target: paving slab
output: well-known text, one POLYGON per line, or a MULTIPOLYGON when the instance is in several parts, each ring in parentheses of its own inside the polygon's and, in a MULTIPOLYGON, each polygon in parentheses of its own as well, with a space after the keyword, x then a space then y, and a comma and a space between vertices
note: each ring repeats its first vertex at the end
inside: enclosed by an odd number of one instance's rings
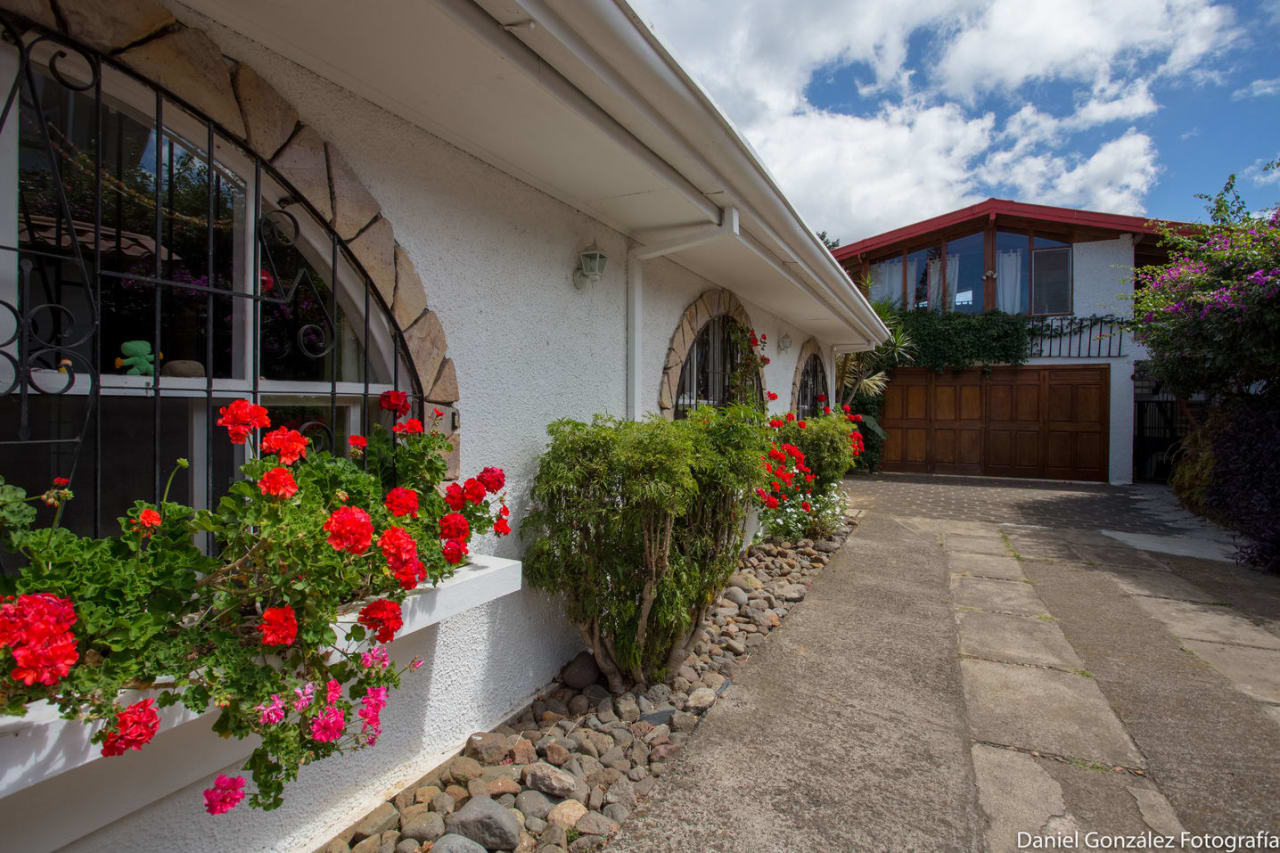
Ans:
POLYGON ((962 680, 972 733, 979 740, 1127 767, 1143 767, 1144 761, 1093 679, 1050 669, 966 659, 961 661, 962 680))
POLYGON ((1184 639, 1183 646, 1208 662, 1213 668, 1227 677, 1236 689, 1263 702, 1280 703, 1280 650, 1261 649, 1196 640, 1184 639))
POLYGON ((1031 584, 1025 582, 958 576, 951 576, 952 599, 956 606, 974 608, 981 610, 1012 613, 1028 616, 1047 615, 1047 611, 1031 584))
POLYGON ((985 535, 961 535, 949 534, 945 536, 944 545, 947 551, 952 551, 999 556, 1010 556, 1002 536, 997 533, 985 535))
POLYGON ((1033 618, 977 611, 961 611, 956 614, 959 631, 959 647, 962 654, 1006 662, 1056 667, 1071 670, 1084 668, 1081 661, 1056 624, 1033 618))
POLYGON ((1079 556, 1079 560, 1087 564, 1109 567, 1125 567, 1155 570, 1167 570, 1167 566, 1155 556, 1146 551, 1120 545, 1110 547, 1085 544, 1073 544, 1072 547, 1079 556))
POLYGON ((950 572, 985 577, 993 577, 1014 580, 1023 580, 1025 577, 1017 560, 1012 558, 985 554, 975 554, 960 552, 948 552, 947 557, 950 572))
POLYGON ((1061 559, 1073 560, 1078 559, 1076 553, 1066 542, 1062 541, 1055 536, 1037 533, 1023 533, 1009 535, 1010 544, 1015 552, 1024 559, 1056 560, 1061 559))
POLYGON ((1038 837, 1094 832, 1108 835, 1152 832, 1178 835, 1183 828, 1171 806, 1154 785, 1129 774, 1083 767, 977 743, 972 750, 980 804, 988 817, 987 848, 994 853, 1028 849, 1017 845, 1019 831, 1038 837))
POLYGON ((1276 649, 1280 649, 1280 637, 1261 628, 1226 607, 1212 606, 1158 598, 1137 597, 1133 598, 1142 609, 1166 625, 1167 629, 1177 637, 1184 639, 1195 639, 1276 649))
POLYGON ((1096 570, 1101 574, 1108 576, 1128 594, 1171 599, 1208 604, 1216 601, 1213 595, 1170 572, 1105 567, 1096 570))

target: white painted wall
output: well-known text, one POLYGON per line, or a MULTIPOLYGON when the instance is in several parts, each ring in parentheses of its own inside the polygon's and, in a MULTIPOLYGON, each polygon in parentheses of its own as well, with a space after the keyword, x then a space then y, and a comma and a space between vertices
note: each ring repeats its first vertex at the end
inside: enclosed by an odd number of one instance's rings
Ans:
MULTIPOLYGON (((463 437, 461 459, 463 475, 490 464, 505 467, 517 531, 549 421, 565 417, 586 419, 598 411, 625 415, 625 238, 600 223, 222 27, 176 6, 180 19, 209 33, 229 56, 249 63, 294 105, 304 120, 338 148, 379 203, 426 286, 428 304, 441 318, 458 374, 463 437), (594 240, 611 258, 603 279, 582 292, 572 287, 571 274, 579 251, 594 240)), ((523 589, 397 641, 393 654, 403 662, 421 654, 428 664, 392 697, 384 718, 385 733, 377 747, 305 768, 280 810, 264 814, 242 806, 229 816, 205 815, 201 793, 212 778, 199 779, 73 843, 68 850, 195 851, 304 849, 316 845, 434 766, 472 731, 493 727, 546 683, 581 646, 554 599, 523 589)), ((211 748, 207 732, 196 738, 182 729, 162 733, 147 750, 59 775, 0 802, 0 813, 12 841, 14 825, 57 830, 67 808, 93 816, 78 833, 111 820, 112 788, 172 771, 192 749, 211 748)), ((642 408, 656 410, 659 379, 670 337, 685 306, 712 285, 667 259, 646 264, 642 408)), ((748 304, 752 323, 771 340, 766 382, 779 396, 777 411, 788 405, 795 360, 806 335, 748 304), (794 346, 778 355, 776 343, 789 331, 794 346)), ((519 538, 476 542, 476 551, 519 556, 519 538)), ((228 744, 228 773, 238 767, 242 746, 228 744)), ((21 849, 52 849, 37 831, 21 849)))
MULTIPOLYGON (((1121 295, 1132 293, 1133 241, 1129 234, 1115 240, 1086 242, 1073 244, 1073 309, 1076 316, 1105 315, 1132 316, 1132 302, 1121 295)), ((1113 484, 1132 483, 1134 414, 1133 381, 1134 362, 1145 358, 1145 351, 1126 334, 1123 346, 1125 353, 1123 357, 1096 360, 1110 366, 1109 427, 1109 481, 1113 484)), ((1095 362, 1087 359, 1063 358, 1035 358, 1029 364, 1048 364, 1081 365, 1095 362)))

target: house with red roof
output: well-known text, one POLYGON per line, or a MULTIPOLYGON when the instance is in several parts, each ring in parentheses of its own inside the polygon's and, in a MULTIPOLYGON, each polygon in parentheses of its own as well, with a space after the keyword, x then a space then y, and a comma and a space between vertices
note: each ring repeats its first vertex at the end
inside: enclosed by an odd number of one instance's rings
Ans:
POLYGON ((1121 321, 1132 313, 1133 267, 1165 261, 1156 226, 1145 218, 993 199, 842 246, 833 254, 873 301, 888 301, 898 308, 975 314, 996 311, 1028 317, 1032 338, 1027 363, 941 374, 920 368, 897 369, 886 394, 883 421, 887 434, 883 463, 885 470, 1124 482, 1161 476, 1176 425, 1175 401, 1163 398, 1139 374, 1144 352, 1123 329, 1121 321))

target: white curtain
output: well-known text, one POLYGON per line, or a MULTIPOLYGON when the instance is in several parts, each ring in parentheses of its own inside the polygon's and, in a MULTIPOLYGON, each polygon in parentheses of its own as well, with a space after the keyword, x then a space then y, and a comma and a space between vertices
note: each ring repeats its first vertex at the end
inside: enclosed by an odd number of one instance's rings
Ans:
POLYGON ((928 260, 927 278, 928 309, 934 311, 940 310, 942 291, 942 262, 940 258, 928 260))
POLYGON ((958 285, 958 274, 960 257, 957 255, 947 255, 946 283, 946 310, 951 311, 955 310, 956 292, 958 285))
POLYGON ((1023 266, 1023 252, 1016 250, 1011 251, 1002 251, 998 253, 996 269, 997 277, 996 281, 999 309, 1005 313, 1016 314, 1021 313, 1021 277, 1023 266))
POLYGON ((916 289, 918 281, 918 261, 909 259, 906 264, 907 298, 907 308, 912 309, 916 308, 916 289))
POLYGON ((870 271, 871 275, 870 297, 872 301, 891 301, 895 307, 900 307, 902 299, 902 259, 898 258, 873 264, 870 271))

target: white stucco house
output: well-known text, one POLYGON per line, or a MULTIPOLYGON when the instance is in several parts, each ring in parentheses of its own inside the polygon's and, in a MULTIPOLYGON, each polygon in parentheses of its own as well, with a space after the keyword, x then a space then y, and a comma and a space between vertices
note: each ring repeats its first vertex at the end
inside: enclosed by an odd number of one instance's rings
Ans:
POLYGON ((1156 450, 1173 403, 1154 399, 1146 385, 1135 386, 1135 372, 1146 355, 1117 322, 1132 315, 1133 267, 1167 261, 1154 226, 1144 218, 993 199, 839 247, 834 254, 857 281, 865 283, 869 298, 912 309, 977 314, 996 310, 1027 317, 1031 322, 1031 356, 1024 365, 941 374, 916 368, 898 369, 888 389, 882 421, 888 433, 883 464, 888 471, 997 475, 1126 483, 1156 471, 1143 430, 1155 430, 1156 450), (1140 452, 1135 460, 1135 434, 1140 452))
MULTIPOLYGON (((887 334, 864 295, 800 218, 746 143, 622 0, 188 0, 1 0, 0 78, 12 96, 0 129, 0 321, 0 473, 37 492, 55 476, 70 475, 77 496, 63 521, 82 533, 104 529, 136 497, 150 497, 174 457, 191 458, 174 495, 198 507, 216 500, 239 460, 212 436, 211 412, 246 395, 295 420, 319 446, 341 445, 376 412, 379 392, 408 390, 416 412, 438 407, 453 438, 452 470, 505 467, 516 529, 549 421, 596 414, 679 417, 692 403, 723 399, 732 324, 767 334, 765 386, 778 393, 775 410, 808 405, 830 382, 834 352, 871 348, 887 334), (159 376, 129 375, 126 364, 159 354, 159 376)), ((555 601, 521 585, 519 537, 482 543, 472 565, 409 603, 393 656, 428 661, 388 707, 378 747, 306 767, 279 810, 209 817, 199 795, 216 773, 236 768, 253 744, 214 737, 204 719, 167 709, 164 726, 147 750, 103 760, 85 727, 42 712, 0 722, 0 818, 9 850, 310 850, 531 698, 581 646, 555 601)))

